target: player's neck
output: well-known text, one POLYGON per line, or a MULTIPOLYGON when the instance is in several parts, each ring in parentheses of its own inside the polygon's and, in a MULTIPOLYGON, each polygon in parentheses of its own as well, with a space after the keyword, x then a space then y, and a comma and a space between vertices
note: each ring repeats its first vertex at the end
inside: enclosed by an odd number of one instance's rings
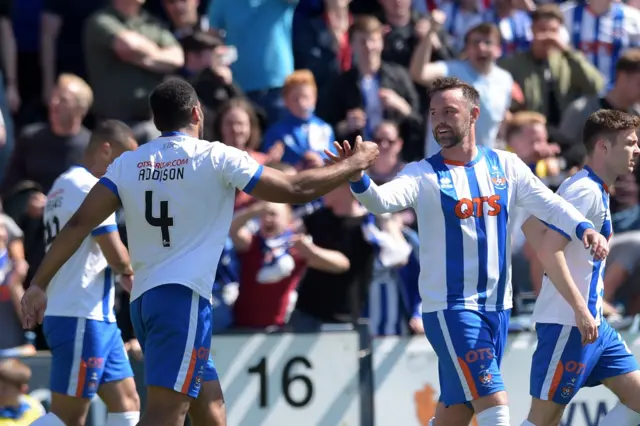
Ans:
POLYGON ((196 126, 189 126, 184 128, 168 131, 162 132, 162 135, 169 135, 175 133, 182 133, 190 136, 197 139, 200 139, 199 130, 196 126))
POLYGON ((597 163, 591 159, 586 162, 586 164, 606 186, 611 187, 614 183, 617 178, 616 174, 608 173, 605 166, 597 163))
POLYGON ((90 158, 85 157, 82 161, 79 162, 79 165, 83 167, 87 170, 93 175, 98 178, 102 177, 104 173, 104 168, 99 167, 96 163, 95 161, 94 161, 90 158))
POLYGON ((476 145, 474 140, 469 136, 460 144, 450 148, 444 148, 441 150, 441 154, 444 159, 458 163, 466 164, 470 162, 475 159, 478 154, 478 149, 476 145))

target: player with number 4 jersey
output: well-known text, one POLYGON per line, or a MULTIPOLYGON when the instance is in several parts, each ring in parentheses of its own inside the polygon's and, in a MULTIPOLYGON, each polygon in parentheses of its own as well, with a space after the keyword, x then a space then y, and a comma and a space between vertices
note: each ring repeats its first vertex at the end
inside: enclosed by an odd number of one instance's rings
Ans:
MULTIPOLYGON (((532 362, 530 391, 533 399, 529 415, 523 426, 559 425, 565 408, 580 388, 604 384, 618 396, 620 402, 598 424, 602 426, 637 426, 640 422, 640 373, 637 361, 618 332, 611 327, 603 316, 604 276, 605 260, 597 260, 578 242, 569 240, 564 232, 551 226, 549 230, 535 218, 529 218, 522 227, 529 241, 536 250, 545 270, 541 291, 534 310, 538 343, 532 362)), ((609 208, 609 186, 619 177, 632 172, 640 151, 636 132, 640 125, 640 118, 619 111, 601 110, 590 115, 583 129, 585 146, 588 154, 587 165, 559 187, 558 194, 572 204, 590 220, 607 240, 612 236, 611 214, 609 208)))
MULTIPOLYGON (((114 279, 116 274, 129 275, 120 282, 130 281, 132 273, 128 253, 120 239, 116 223, 115 214, 111 214, 91 229, 90 235, 83 239, 75 252, 55 274, 46 290, 48 301, 44 314, 43 331, 52 355, 51 378, 50 386, 52 397, 50 413, 34 422, 35 426, 83 425, 92 398, 99 392, 106 403, 109 412, 106 426, 134 426, 139 419, 139 401, 131 368, 114 313, 114 279)), ((48 195, 43 218, 45 227, 45 241, 48 250, 64 225, 68 223, 91 189, 106 171, 108 165, 123 152, 135 149, 137 145, 131 129, 122 122, 111 120, 102 123, 94 129, 82 162, 72 167, 56 179, 48 195)))
MULTIPOLYGON (((124 209, 131 257, 136 279, 132 292, 131 315, 136 334, 144 354, 147 395, 146 409, 139 426, 183 426, 187 411, 194 426, 217 426, 226 423, 221 387, 210 354, 212 330, 212 287, 218 262, 231 225, 236 190, 240 189, 266 201, 299 204, 313 200, 346 182, 351 175, 369 167, 379 154, 375 143, 358 141, 354 156, 348 163, 305 171, 291 176, 259 164, 245 152, 221 143, 202 140, 203 113, 194 88, 182 79, 168 79, 155 88, 149 100, 155 124, 162 136, 147 143, 134 152, 126 153, 115 161, 53 243, 32 282, 45 288, 52 276, 69 257, 88 233, 121 205, 124 209)), ((41 306, 40 293, 25 294, 24 312, 29 326, 37 321, 41 306)))

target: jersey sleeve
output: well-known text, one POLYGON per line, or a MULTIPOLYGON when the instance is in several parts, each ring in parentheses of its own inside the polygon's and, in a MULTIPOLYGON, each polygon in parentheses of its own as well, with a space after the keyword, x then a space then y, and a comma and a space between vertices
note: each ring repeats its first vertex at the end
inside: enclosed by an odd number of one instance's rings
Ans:
POLYGON ((101 184, 108 188, 111 191, 120 199, 118 187, 119 183, 119 172, 121 165, 121 157, 117 157, 111 164, 108 168, 107 171, 103 177, 99 179, 98 184, 101 184))
MULTIPOLYGON (((597 204, 599 201, 596 193, 588 187, 581 185, 573 185, 565 190, 561 189, 558 193, 561 197, 571 205, 581 214, 593 224, 597 223, 599 218, 595 217, 597 210, 597 204)), ((543 222, 546 226, 562 234, 569 239, 571 239, 567 234, 551 224, 544 221, 543 222)))
POLYGON ((410 163, 392 180, 380 186, 377 185, 365 174, 361 180, 351 183, 351 190, 357 200, 361 202, 372 214, 379 214, 400 211, 415 206, 418 194, 417 172, 415 163, 410 163))
MULTIPOLYGON (((249 195, 257 183, 263 171, 264 167, 251 157, 248 153, 220 143, 222 147, 222 159, 211 158, 214 164, 221 160, 222 177, 228 185, 240 189, 249 195)), ((213 149, 211 154, 216 156, 213 149)))
MULTIPOLYGON (((91 231, 91 235, 95 237, 104 234, 118 231, 115 213, 113 213, 91 231)), ((71 207, 73 212, 77 210, 80 206, 93 186, 92 184, 87 184, 78 189, 82 192, 74 202, 74 206, 68 206, 71 207)))
POLYGON ((550 190, 540 179, 536 177, 527 165, 516 156, 512 154, 514 172, 516 177, 516 205, 524 209, 545 223, 551 226, 571 241, 573 234, 581 240, 585 229, 594 229, 593 224, 571 204, 550 190))

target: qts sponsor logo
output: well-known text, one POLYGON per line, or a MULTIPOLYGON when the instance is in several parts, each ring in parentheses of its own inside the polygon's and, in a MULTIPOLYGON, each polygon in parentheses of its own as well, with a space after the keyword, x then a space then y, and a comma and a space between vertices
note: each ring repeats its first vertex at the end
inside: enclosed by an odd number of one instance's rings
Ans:
POLYGON ((477 217, 475 218, 483 217, 485 213, 489 216, 495 216, 499 215, 502 209, 502 205, 500 203, 500 195, 493 195, 489 196, 476 197, 471 199, 465 198, 459 200, 454 209, 455 215, 460 219, 467 219, 471 217, 477 217))

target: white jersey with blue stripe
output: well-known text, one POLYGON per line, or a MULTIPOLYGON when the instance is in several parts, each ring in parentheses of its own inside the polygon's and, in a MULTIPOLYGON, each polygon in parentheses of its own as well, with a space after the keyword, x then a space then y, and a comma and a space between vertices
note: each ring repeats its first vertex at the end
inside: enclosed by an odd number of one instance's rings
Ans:
MULTIPOLYGON (((87 237, 73 255, 60 269, 52 279, 47 289, 48 304, 45 312, 45 316, 56 316, 77 317, 115 323, 114 306, 114 276, 98 244, 93 237, 110 232, 117 232, 116 218, 114 213, 92 231, 92 236, 87 237)), ((44 236, 47 250, 58 233, 80 206, 88 193, 99 180, 83 166, 73 166, 56 180, 47 196, 47 201, 43 218, 45 230, 44 236)))
MULTIPOLYGON (((608 240, 612 234, 611 214, 609 208, 609 195, 607 187, 602 181, 589 167, 585 168, 563 182, 558 191, 559 195, 573 205, 593 223, 595 227, 608 240)), ((564 250, 567 265, 579 290, 584 297, 589 309, 599 324, 603 315, 603 302, 604 290, 603 277, 606 260, 595 261, 589 250, 585 250, 583 244, 579 241, 571 241, 564 250)), ((546 274, 543 278, 541 291, 535 306, 533 318, 537 323, 549 323, 576 326, 575 317, 572 308, 560 294, 546 274)))
POLYGON ((449 309, 465 309, 483 311, 500 311, 512 308, 511 269, 511 234, 513 226, 510 213, 516 207, 521 207, 545 221, 553 224, 574 238, 581 239, 584 230, 593 226, 575 208, 548 189, 517 156, 508 152, 479 147, 478 156, 470 163, 462 164, 445 160, 440 153, 419 162, 411 163, 391 182, 378 186, 366 176, 352 185, 352 191, 358 200, 373 213, 393 212, 412 207, 416 211, 420 241, 420 270, 419 287, 422 300, 422 309, 425 313, 449 309))
POLYGON ((623 3, 613 2, 609 10, 603 15, 595 16, 586 3, 565 3, 562 7, 566 27, 569 33, 571 44, 577 49, 584 53, 594 66, 604 75, 607 82, 613 82, 615 78, 615 69, 617 61, 626 48, 640 46, 640 11, 623 3))

